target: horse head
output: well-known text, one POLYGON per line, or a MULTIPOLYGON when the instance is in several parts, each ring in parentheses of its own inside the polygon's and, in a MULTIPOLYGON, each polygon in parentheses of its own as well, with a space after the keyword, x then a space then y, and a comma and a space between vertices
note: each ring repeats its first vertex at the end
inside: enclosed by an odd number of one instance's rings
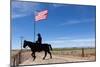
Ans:
POLYGON ((25 39, 24 41, 23 47, 24 49, 27 45, 27 41, 25 39))

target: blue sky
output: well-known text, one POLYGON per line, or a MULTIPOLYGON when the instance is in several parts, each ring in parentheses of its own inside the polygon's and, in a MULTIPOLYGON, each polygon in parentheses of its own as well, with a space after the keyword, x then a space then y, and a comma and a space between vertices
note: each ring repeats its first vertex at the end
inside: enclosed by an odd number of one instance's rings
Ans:
MULTIPOLYGON (((34 41, 34 20, 35 22, 34 18, 37 12, 43 10, 48 9, 48 18, 45 20, 43 20, 36 22, 35 21, 36 25, 36 33, 41 33, 43 39, 43 43, 49 43, 54 47, 95 47, 95 27, 96 21, 95 23, 96 15, 96 8, 95 6, 77 5, 67 4, 63 4, 45 3, 27 2, 12 1, 11 10, 12 15, 11 16, 12 20, 11 25, 12 23, 12 48, 20 48, 20 38, 21 36, 25 37, 22 39, 30 41, 34 41)), ((37 36, 36 37, 37 39, 37 36)))

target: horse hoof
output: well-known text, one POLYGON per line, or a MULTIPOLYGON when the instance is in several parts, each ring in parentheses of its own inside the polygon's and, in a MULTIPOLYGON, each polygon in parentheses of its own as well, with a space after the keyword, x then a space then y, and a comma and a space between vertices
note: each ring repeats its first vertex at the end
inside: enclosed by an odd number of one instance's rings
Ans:
POLYGON ((45 58, 42 59, 45 60, 45 58))
POLYGON ((32 60, 35 61, 35 59, 32 60))

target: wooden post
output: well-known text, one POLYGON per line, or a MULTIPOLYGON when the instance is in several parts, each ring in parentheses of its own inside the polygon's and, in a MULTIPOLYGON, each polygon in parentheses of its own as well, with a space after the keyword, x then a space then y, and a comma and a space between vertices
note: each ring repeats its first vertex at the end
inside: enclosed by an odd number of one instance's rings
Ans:
POLYGON ((82 48, 82 57, 84 57, 84 48, 82 48))
POLYGON ((18 63, 19 65, 21 62, 21 50, 18 55, 18 60, 19 58, 18 63))
POLYGON ((14 56, 13 63, 12 67, 15 67, 16 63, 15 57, 14 56))
POLYGON ((13 63, 11 67, 15 67, 19 65, 21 62, 20 56, 20 52, 19 52, 13 56, 13 60, 12 61, 13 63))
POLYGON ((18 53, 15 58, 16 64, 15 66, 18 66, 19 62, 19 53, 18 53))

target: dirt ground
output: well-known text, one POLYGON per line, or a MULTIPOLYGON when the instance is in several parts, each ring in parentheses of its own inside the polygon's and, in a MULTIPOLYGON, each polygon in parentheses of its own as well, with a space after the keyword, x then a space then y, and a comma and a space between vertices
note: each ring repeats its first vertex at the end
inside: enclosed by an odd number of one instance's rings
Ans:
MULTIPOLYGON (((68 52, 66 51, 59 52, 59 51, 54 51, 54 52, 52 52, 52 56, 54 58, 50 59, 50 57, 48 53, 46 59, 44 60, 42 59, 44 57, 44 52, 40 52, 40 53, 37 52, 36 54, 36 59, 33 61, 33 58, 31 57, 31 52, 24 52, 22 55, 24 59, 23 60, 24 60, 24 62, 22 62, 20 65, 52 64, 52 63, 65 63, 66 62, 66 63, 69 63, 69 62, 95 61, 95 55, 94 54, 87 55, 86 53, 85 57, 82 57, 80 54, 79 55, 76 55, 74 54, 74 55, 68 54, 68 52), (26 57, 26 56, 28 56, 26 57), (57 52, 58 52, 58 53, 57 52), (58 53, 59 53, 59 54, 58 53), (67 54, 66 53, 67 53, 67 54)), ((77 53, 76 54, 77 54, 77 53)))

